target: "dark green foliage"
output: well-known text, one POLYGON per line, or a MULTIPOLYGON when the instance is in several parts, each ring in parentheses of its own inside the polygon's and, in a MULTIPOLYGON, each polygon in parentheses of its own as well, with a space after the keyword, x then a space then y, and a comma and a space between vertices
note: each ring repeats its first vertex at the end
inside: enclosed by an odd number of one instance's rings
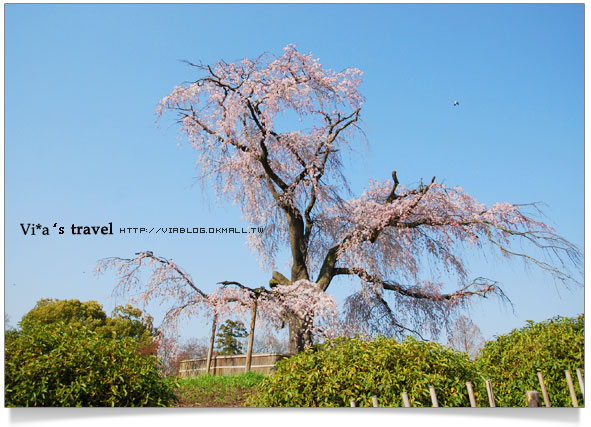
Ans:
POLYGON ((219 350, 219 355, 238 355, 243 353, 243 346, 238 338, 243 338, 249 335, 248 334, 243 323, 239 321, 226 320, 220 327, 217 335, 216 346, 219 350))
MULTIPOLYGON (((413 406, 431 406, 429 386, 433 385, 436 389, 440 406, 470 406, 465 384, 469 380, 475 383, 481 380, 473 364, 464 353, 457 352, 437 343, 419 341, 409 338, 400 343, 390 338, 380 337, 373 341, 339 338, 310 348, 289 358, 278 361, 276 373, 263 380, 258 388, 258 393, 247 402, 254 406, 335 406, 339 407, 348 406, 351 398, 356 399, 358 406, 371 406, 371 395, 379 396, 379 406, 402 406, 401 392, 406 391, 413 406)), ((484 404, 486 396, 478 396, 479 401, 484 404)))
MULTIPOLYGON (((584 367, 584 314, 576 318, 567 318, 557 317, 544 322, 536 323, 529 321, 525 327, 486 343, 476 362, 484 377, 492 380, 497 406, 526 406, 525 393, 529 390, 541 390, 536 372, 542 371, 552 406, 572 406, 564 371, 570 369, 576 391, 579 390, 575 369, 584 367)), ((579 403, 582 407, 582 395, 578 393, 579 403)))
POLYGON ((22 331, 5 334, 5 406, 48 406, 55 407, 78 406, 166 406, 173 400, 172 383, 160 377, 156 359, 152 356, 141 356, 137 350, 138 342, 132 338, 105 339, 97 332, 60 321, 49 324, 35 326, 22 331))

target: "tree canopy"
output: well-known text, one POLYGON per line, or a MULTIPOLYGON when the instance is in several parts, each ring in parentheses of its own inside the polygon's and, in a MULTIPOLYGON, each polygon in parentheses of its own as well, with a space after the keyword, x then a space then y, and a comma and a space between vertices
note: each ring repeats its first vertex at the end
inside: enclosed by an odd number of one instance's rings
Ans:
POLYGON ((246 329, 241 321, 234 321, 228 319, 221 325, 217 334, 216 346, 219 350, 219 355, 235 355, 242 354, 243 350, 243 345, 239 338, 244 338, 248 336, 246 329))
POLYGON ((153 326, 151 317, 143 315, 142 311, 129 305, 115 307, 111 316, 107 316, 100 304, 95 301, 82 302, 76 299, 65 300, 53 299, 41 299, 36 303, 35 307, 25 314, 19 324, 22 331, 27 333, 44 325, 60 322, 80 328, 84 327, 89 330, 96 332, 99 336, 106 338, 131 338, 138 342, 140 351, 149 354, 155 353, 157 346, 155 339, 157 332, 153 326))

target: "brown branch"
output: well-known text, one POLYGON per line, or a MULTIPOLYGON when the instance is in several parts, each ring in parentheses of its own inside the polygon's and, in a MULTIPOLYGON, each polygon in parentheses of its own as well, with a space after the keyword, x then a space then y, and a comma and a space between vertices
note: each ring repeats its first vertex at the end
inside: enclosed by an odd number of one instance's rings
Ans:
POLYGON ((466 298, 475 295, 486 298, 489 293, 494 292, 505 298, 504 294, 498 286, 496 282, 492 282, 483 278, 478 278, 466 285, 462 288, 454 292, 446 294, 436 294, 423 292, 414 288, 408 288, 404 287, 398 283, 390 281, 385 281, 375 276, 368 273, 364 270, 360 268, 334 268, 334 275, 356 275, 366 282, 381 285, 383 289, 393 291, 404 296, 419 299, 426 299, 434 301, 446 301, 466 298), (478 289, 474 290, 471 289, 476 286, 482 286, 478 289))
POLYGON ((426 339, 416 330, 406 327, 395 320, 394 314, 388 303, 380 294, 374 293, 373 295, 383 308, 386 312, 388 314, 389 320, 394 326, 402 330, 405 330, 412 333, 417 335, 421 340, 426 341, 426 339))
MULTIPOLYGON (((174 269, 189 286, 202 296, 206 298, 208 295, 199 289, 194 283, 190 277, 175 264, 171 262, 164 258, 153 255, 151 251, 141 252, 137 253, 140 259, 141 264, 141 258, 150 258, 162 264, 167 265, 174 269)), ((134 261, 132 260, 126 260, 129 261, 134 261)))
POLYGON ((253 293, 254 298, 258 298, 261 294, 269 294, 270 292, 263 287, 255 288, 251 288, 240 283, 241 282, 231 281, 222 281, 217 283, 217 284, 221 284, 223 286, 236 286, 242 289, 247 290, 253 293))
POLYGON ((392 178, 394 182, 394 184, 390 194, 387 198, 385 202, 387 205, 397 199, 396 192, 397 187, 399 183, 397 176, 397 171, 393 170, 392 174, 392 178))

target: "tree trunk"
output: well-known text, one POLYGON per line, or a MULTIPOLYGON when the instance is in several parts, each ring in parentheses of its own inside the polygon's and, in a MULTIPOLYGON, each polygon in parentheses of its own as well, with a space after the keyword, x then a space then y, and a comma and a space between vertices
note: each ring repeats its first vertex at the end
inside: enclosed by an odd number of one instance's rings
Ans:
MULTIPOLYGON (((309 280, 309 276, 307 264, 307 255, 308 243, 305 237, 305 228, 303 219, 299 211, 291 211, 287 210, 286 214, 288 222, 291 251, 292 256, 291 281, 293 283, 299 280, 309 280)), ((308 323, 314 319, 305 320, 292 316, 289 320, 289 344, 288 349, 289 353, 295 353, 303 350, 312 344, 312 334, 307 327, 308 323)))
POLYGON ((249 372, 251 368, 252 356, 254 337, 255 325, 256 321, 257 305, 258 302, 256 298, 253 301, 251 317, 250 329, 248 339, 247 355, 246 356, 245 372, 249 372))
POLYGON ((293 354, 294 353, 302 351, 307 347, 313 344, 313 340, 312 333, 308 330, 307 326, 307 322, 294 316, 290 319, 289 324, 289 341, 288 352, 293 354))
POLYGON ((206 365, 207 363, 206 369, 206 373, 209 374, 211 369, 211 362, 212 358, 215 339, 215 335, 217 324, 217 314, 214 314, 214 315, 212 323, 212 327, 209 347, 208 350, 207 358, 206 365))

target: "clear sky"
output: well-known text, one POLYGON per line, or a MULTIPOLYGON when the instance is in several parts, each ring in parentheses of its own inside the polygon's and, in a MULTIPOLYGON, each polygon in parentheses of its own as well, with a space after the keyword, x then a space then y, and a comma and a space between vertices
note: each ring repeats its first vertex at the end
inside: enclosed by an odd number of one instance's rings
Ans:
MULTIPOLYGON (((545 201, 548 221, 566 238, 583 248, 584 214, 584 5, 28 5, 5 5, 5 308, 13 326, 41 298, 97 300, 109 311, 120 301, 110 297, 117 278, 111 274, 97 278, 92 273, 98 259, 111 256, 128 257, 141 250, 150 250, 182 265, 207 292, 220 280, 237 280, 253 286, 268 282, 270 274, 262 269, 239 235, 187 235, 41 236, 24 236, 19 223, 102 225, 112 222, 115 227, 246 226, 237 207, 219 205, 195 180, 195 153, 186 145, 177 146, 178 133, 171 116, 156 124, 155 105, 177 85, 194 77, 192 70, 178 60, 210 62, 254 57, 265 51, 279 54, 285 45, 295 43, 300 51, 313 53, 325 67, 340 70, 349 66, 363 70, 365 103, 362 113, 369 150, 360 146, 354 158, 344 164, 354 191, 359 194, 370 179, 386 180, 395 168, 402 184, 411 185, 435 175, 447 185, 459 185, 484 203, 545 201)), ((557 288, 549 277, 491 258, 483 260, 475 256, 472 274, 499 279, 515 305, 515 313, 494 300, 476 301, 470 313, 487 339, 523 325, 526 319, 543 320, 556 315, 574 316, 584 311, 583 290, 557 288)), ((202 318, 182 329, 185 338, 206 336, 209 327, 202 318)), ((354 285, 344 282, 328 288, 341 300, 354 285)), ((163 308, 150 308, 157 321, 163 308)))

